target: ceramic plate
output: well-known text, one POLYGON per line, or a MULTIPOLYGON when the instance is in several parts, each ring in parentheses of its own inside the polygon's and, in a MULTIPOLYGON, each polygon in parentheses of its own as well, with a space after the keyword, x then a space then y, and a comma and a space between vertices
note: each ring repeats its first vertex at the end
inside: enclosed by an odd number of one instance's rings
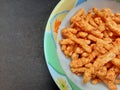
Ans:
MULTIPOLYGON (((108 7, 112 9, 112 11, 117 12, 119 12, 120 8, 120 0, 69 0, 69 3, 68 0, 61 0, 54 9, 50 16, 46 26, 44 38, 44 51, 47 65, 51 75, 53 78, 53 79, 58 86, 61 90, 108 90, 108 88, 103 84, 92 85, 91 83, 86 84, 82 84, 82 78, 77 76, 72 73, 71 72, 69 68, 69 60, 66 60, 65 56, 63 54, 60 49, 59 44, 58 45, 57 41, 62 38, 61 37, 60 33, 61 29, 69 25, 69 20, 72 15, 74 15, 74 14, 78 9, 82 7, 83 8, 87 11, 89 9, 93 7, 101 8, 108 7)), ((118 86, 118 90, 120 90, 120 86, 118 86)))

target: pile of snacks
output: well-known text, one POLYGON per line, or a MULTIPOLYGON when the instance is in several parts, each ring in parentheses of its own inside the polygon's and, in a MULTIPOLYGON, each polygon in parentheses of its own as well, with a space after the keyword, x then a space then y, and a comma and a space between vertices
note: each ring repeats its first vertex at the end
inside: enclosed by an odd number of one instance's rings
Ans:
POLYGON ((70 20, 70 26, 69 26, 65 28, 61 31, 61 34, 63 38, 59 41, 60 47, 61 45, 61 50, 62 50, 66 57, 71 58, 70 67, 71 71, 77 75, 83 75, 83 83, 86 83, 91 80, 92 84, 96 84, 102 82, 103 82, 107 85, 110 90, 117 90, 117 88, 116 84, 120 84, 120 78, 118 77, 120 74, 120 29, 120 13, 112 13, 112 11, 108 8, 104 8, 100 10, 96 9, 98 8, 93 8, 86 13, 85 14, 85 10, 81 8, 70 20))

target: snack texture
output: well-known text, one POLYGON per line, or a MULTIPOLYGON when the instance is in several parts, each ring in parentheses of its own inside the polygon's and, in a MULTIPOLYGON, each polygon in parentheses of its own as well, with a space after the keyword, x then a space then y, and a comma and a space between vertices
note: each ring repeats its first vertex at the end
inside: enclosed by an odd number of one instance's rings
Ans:
POLYGON ((86 13, 84 9, 82 8, 78 10, 75 15, 71 17, 70 22, 70 26, 67 27, 61 30, 62 39, 59 42, 61 49, 67 58, 71 58, 70 67, 71 71, 75 74, 79 76, 82 75, 83 77, 83 83, 88 83, 86 82, 91 81, 92 84, 95 84, 103 82, 109 89, 110 90, 117 90, 117 84, 120 84, 120 80, 118 77, 120 74, 120 28, 120 13, 112 13, 111 9, 107 8, 104 8, 100 10, 96 8, 93 8, 91 9, 86 13))

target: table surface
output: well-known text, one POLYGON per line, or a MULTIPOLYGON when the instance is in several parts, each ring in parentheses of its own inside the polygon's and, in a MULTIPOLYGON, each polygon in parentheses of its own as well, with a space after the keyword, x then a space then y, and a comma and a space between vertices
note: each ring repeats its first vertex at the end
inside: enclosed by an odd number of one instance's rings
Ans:
POLYGON ((55 6, 59 1, 60 0, 0 0, 0 90, 58 90, 58 88, 52 79, 45 62, 43 47, 44 36, 45 26, 47 22, 49 16, 51 12, 55 6))

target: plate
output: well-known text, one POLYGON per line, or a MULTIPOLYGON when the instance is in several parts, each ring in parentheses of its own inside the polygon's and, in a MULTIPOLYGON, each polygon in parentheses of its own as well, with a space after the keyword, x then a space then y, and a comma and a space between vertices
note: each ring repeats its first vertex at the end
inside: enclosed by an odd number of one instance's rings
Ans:
MULTIPOLYGON (((66 0, 61 0, 54 9, 51 14, 47 23, 44 36, 44 51, 47 65, 51 75, 53 79, 57 85, 61 90, 97 90, 108 90, 108 89, 104 84, 100 84, 94 85, 90 84, 90 83, 83 85, 80 77, 77 76, 72 73, 71 72, 69 68, 69 60, 66 60, 65 57, 61 51, 59 46, 57 42, 61 37, 59 33, 60 33, 61 29, 69 25, 69 23, 68 23, 71 16, 81 7, 82 7, 86 10, 87 10, 92 7, 99 7, 97 8, 109 7, 114 11, 120 10, 120 0, 70 0, 69 2, 66 0)), ((118 86, 118 90, 120 89, 120 86, 118 86)))

